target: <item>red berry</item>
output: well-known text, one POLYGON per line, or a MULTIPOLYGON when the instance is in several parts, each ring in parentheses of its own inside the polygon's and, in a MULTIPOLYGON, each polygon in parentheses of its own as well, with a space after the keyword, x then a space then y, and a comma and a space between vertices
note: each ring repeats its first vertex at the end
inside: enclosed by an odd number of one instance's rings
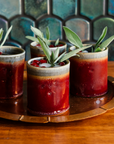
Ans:
POLYGON ((43 63, 47 63, 47 60, 41 59, 40 61, 41 65, 43 63))
POLYGON ((33 60, 32 64, 33 63, 39 64, 41 62, 38 60, 33 60))
POLYGON ((59 65, 62 66, 66 64, 64 62, 60 62, 59 65))
POLYGON ((59 44, 57 45, 58 47, 63 46, 63 44, 59 44))
POLYGON ((47 68, 45 66, 41 66, 41 68, 47 68))
POLYGON ((49 47, 53 47, 55 46, 51 44, 49 47))
POLYGON ((2 52, 0 52, 0 55, 2 55, 2 52))
POLYGON ((38 67, 40 66, 35 63, 31 63, 32 66, 38 67))
POLYGON ((39 44, 35 45, 38 46, 42 46, 39 44))

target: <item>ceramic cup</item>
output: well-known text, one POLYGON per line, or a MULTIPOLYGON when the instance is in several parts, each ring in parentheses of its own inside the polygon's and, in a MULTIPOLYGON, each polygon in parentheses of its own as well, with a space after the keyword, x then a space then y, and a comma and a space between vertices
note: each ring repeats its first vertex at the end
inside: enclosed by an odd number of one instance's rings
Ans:
MULTIPOLYGON (((30 45, 31 54, 31 58, 38 57, 44 57, 45 55, 40 45, 39 47, 36 42, 32 42, 30 45)), ((61 41, 60 40, 60 44, 62 44, 62 46, 59 46, 59 54, 61 54, 66 51, 67 44, 65 42, 61 41)), ((51 52, 52 51, 55 51, 58 47, 50 47, 51 52)), ((53 41, 50 42, 55 43, 54 39, 53 41)))
POLYGON ((25 51, 21 48, 10 46, 2 46, 2 48, 0 48, 0 52, 4 53, 2 54, 4 55, 0 55, 0 99, 9 99, 17 97, 22 95, 23 93, 23 75, 24 67, 25 55, 25 51))
MULTIPOLYGON (((70 91, 72 95, 87 97, 93 97, 102 95, 106 93, 107 91, 107 72, 108 54, 108 47, 105 51, 97 52, 89 52, 87 53, 79 52, 79 58, 78 56, 74 56, 70 58, 70 91)), ((70 50, 73 50, 74 48, 74 46, 70 47, 70 50)))
POLYGON ((38 57, 40 58, 36 58, 30 59, 27 63, 27 104, 28 102, 27 107, 29 112, 34 115, 56 115, 61 114, 65 112, 69 109, 69 64, 70 66, 69 61, 66 61, 66 63, 64 66, 49 68, 45 68, 35 67, 29 64, 34 60, 43 59, 43 57, 38 57))

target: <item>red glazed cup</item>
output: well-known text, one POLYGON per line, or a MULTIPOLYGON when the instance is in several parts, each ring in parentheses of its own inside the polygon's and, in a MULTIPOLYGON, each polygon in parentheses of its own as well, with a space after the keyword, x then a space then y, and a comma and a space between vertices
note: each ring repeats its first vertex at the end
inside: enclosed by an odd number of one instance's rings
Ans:
POLYGON ((28 110, 31 114, 36 115, 56 115, 61 114, 65 112, 69 109, 69 64, 70 66, 69 61, 66 61, 66 64, 63 66, 58 67, 46 68, 35 67, 31 65, 30 66, 31 61, 35 60, 35 59, 39 60, 44 58, 42 57, 43 58, 38 57, 40 58, 36 58, 30 59, 27 63, 27 104, 28 110))
MULTIPOLYGON (((106 93, 108 88, 107 83, 107 72, 108 54, 108 47, 105 51, 97 52, 89 52, 87 53, 79 52, 79 58, 78 56, 74 56, 70 58, 70 91, 72 95, 87 97, 91 97, 100 96, 106 93)), ((74 48, 74 46, 69 49, 71 50, 75 49, 74 48)))
POLYGON ((2 54, 6 53, 8 55, 0 55, 0 99, 9 99, 17 97, 22 95, 23 93, 23 75, 24 67, 25 55, 25 51, 21 48, 9 46, 2 46, 2 48, 0 48, 0 52, 4 53, 2 54))

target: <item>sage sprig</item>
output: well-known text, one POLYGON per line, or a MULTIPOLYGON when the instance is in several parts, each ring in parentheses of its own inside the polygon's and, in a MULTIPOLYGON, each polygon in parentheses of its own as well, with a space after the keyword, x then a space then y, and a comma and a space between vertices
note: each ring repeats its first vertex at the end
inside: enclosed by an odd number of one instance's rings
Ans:
MULTIPOLYGON (((55 51, 51 52, 51 50, 50 50, 46 40, 43 36, 42 32, 38 29, 36 31, 36 28, 32 27, 31 28, 32 32, 33 31, 37 38, 42 48, 44 53, 46 56, 48 61, 51 65, 52 66, 53 66, 58 63, 64 61, 68 59, 75 54, 79 53, 78 52, 83 50, 89 47, 91 47, 91 45, 83 46, 83 45, 80 39, 77 34, 73 32, 69 29, 66 27, 64 27, 66 33, 68 33, 68 38, 70 39, 70 43, 71 42, 75 45, 76 49, 72 51, 67 53, 65 52, 60 55, 59 54, 59 49, 58 47, 55 51)), ((46 33, 48 34, 46 34, 48 38, 50 37, 49 34, 49 30, 47 27, 47 31, 46 33)), ((31 38, 28 36, 26 36, 26 38, 31 38)), ((60 40, 58 39, 57 39, 56 43, 60 40)), ((33 37, 32 40, 36 40, 36 38, 34 39, 33 37)))
MULTIPOLYGON (((39 38, 43 38, 41 39, 47 43, 47 45, 50 45, 50 32, 49 27, 46 27, 46 39, 44 36, 42 32, 38 29, 32 26, 31 25, 31 29, 36 36, 37 34, 41 37, 39 38)), ((30 36, 26 36, 27 39, 34 41, 38 43, 39 43, 38 38, 36 37, 30 36)), ((59 43, 59 39, 57 39, 55 43, 55 45, 56 47, 59 43)))
POLYGON ((110 43, 114 40, 114 35, 108 38, 107 40, 103 41, 104 38, 105 38, 107 32, 107 27, 105 27, 103 30, 101 36, 100 36, 93 49, 94 49, 94 52, 99 52, 105 50, 110 43), (102 41, 103 41, 103 42, 102 41))
MULTIPOLYGON (((112 36, 106 40, 104 41, 103 41, 107 33, 107 27, 105 27, 102 32, 102 33, 99 38, 95 45, 91 47, 91 52, 99 52, 105 50, 110 43, 114 40, 114 36, 112 36)), ((67 37, 68 41, 72 44, 78 48, 82 48, 83 46, 83 45, 80 38, 79 39, 78 35, 74 35, 76 34, 70 29, 64 26, 63 28, 67 37)), ((89 45, 88 47, 90 47, 89 45)))
MULTIPOLYGON (((4 44, 9 34, 12 29, 13 26, 11 26, 8 30, 1 44, 0 45, 1 48, 4 44)), ((0 32, 0 42, 3 36, 3 29, 1 27, 0 32)))

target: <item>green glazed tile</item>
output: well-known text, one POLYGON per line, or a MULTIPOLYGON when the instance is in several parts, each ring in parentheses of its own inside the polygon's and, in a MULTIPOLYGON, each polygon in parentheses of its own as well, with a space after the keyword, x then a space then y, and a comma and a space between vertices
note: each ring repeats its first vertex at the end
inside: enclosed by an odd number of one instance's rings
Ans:
POLYGON ((30 43, 26 45, 25 48, 26 53, 25 58, 26 61, 28 61, 31 57, 30 44, 30 43))
POLYGON ((62 18, 63 19, 64 19, 72 15, 78 14, 77 13, 77 0, 53 0, 53 6, 52 11, 53 9, 53 14, 54 14, 62 18))
POLYGON ((9 19, 10 18, 16 15, 21 14, 21 0, 0 0, 0 15, 2 15, 7 18, 9 19))
POLYGON ((108 13, 112 15, 114 15, 114 0, 109 0, 108 3, 108 13))
POLYGON ((38 27, 43 33, 45 37, 46 29, 47 25, 48 26, 50 31, 50 39, 53 40, 58 39, 58 38, 62 39, 62 22, 59 20, 55 18, 44 18, 46 19, 42 19, 40 22, 39 20, 38 27))
POLYGON ((89 40, 90 36, 90 29, 89 22, 83 19, 79 18, 75 18, 70 20, 69 19, 66 23, 66 26, 75 32, 81 39, 83 41, 89 40))
POLYGON ((11 41, 6 41, 4 45, 9 46, 21 47, 19 48, 23 47, 19 44, 15 42, 11 41))
POLYGON ((114 61, 114 42, 112 42, 109 46, 108 57, 109 62, 110 61, 114 61))
POLYGON ((104 40, 108 38, 113 35, 114 35, 114 19, 106 17, 105 18, 101 18, 97 20, 93 23, 93 36, 94 40, 98 40, 98 39, 100 36, 104 27, 107 26, 108 29, 106 37, 105 36, 104 40))
POLYGON ((47 0, 26 0, 24 1, 25 7, 24 5, 25 9, 25 14, 31 16, 35 18, 37 18, 45 14, 47 14, 47 0))
POLYGON ((99 16, 104 14, 104 7, 103 9, 104 4, 104 0, 80 0, 80 5, 81 3, 80 9, 80 13, 85 16, 86 16, 91 19, 93 19, 99 16))
POLYGON ((13 25, 13 28, 11 32, 11 39, 18 42, 22 44, 26 43, 26 42, 29 40, 24 37, 28 35, 34 36, 32 35, 34 35, 32 31, 30 29, 31 24, 33 27, 34 25, 34 21, 31 20, 31 19, 24 17, 19 17, 15 18, 15 19, 11 21, 11 25, 13 25))

